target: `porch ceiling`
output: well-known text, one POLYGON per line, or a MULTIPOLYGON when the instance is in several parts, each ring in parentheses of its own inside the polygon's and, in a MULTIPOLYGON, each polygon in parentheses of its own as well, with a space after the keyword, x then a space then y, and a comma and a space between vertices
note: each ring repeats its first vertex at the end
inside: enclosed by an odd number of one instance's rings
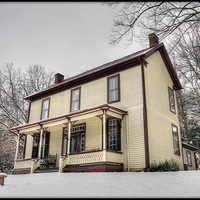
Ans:
POLYGON ((30 134, 36 130, 41 128, 41 125, 43 128, 62 125, 64 127, 65 125, 63 124, 68 123, 69 120, 73 122, 74 121, 82 120, 88 118, 95 117, 103 114, 102 110, 107 110, 107 114, 114 117, 122 119, 124 115, 126 115, 129 113, 128 112, 107 104, 103 104, 98 106, 86 109, 79 111, 78 111, 64 115, 59 116, 51 118, 45 119, 47 120, 42 120, 35 122, 31 123, 27 123, 27 124, 15 127, 14 126, 11 130, 15 131, 19 131, 20 133, 24 132, 28 134, 29 133, 30 134))

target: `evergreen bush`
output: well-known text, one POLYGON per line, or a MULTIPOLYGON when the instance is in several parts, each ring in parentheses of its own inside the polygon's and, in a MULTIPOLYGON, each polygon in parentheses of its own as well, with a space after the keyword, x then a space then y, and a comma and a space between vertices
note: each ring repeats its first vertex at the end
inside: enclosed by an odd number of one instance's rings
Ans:
POLYGON ((179 171, 179 165, 177 161, 176 161, 172 158, 169 160, 166 159, 163 163, 163 161, 159 161, 159 163, 154 162, 152 163, 151 164, 147 171, 151 172, 155 172, 160 171, 158 172, 167 171, 179 171))

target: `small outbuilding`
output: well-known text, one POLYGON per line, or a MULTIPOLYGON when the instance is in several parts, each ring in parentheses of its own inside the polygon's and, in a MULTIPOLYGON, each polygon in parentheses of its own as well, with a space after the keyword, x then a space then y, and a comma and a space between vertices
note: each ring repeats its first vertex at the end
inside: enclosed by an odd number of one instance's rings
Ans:
POLYGON ((184 166, 184 170, 194 170, 198 169, 198 162, 196 154, 197 154, 199 149, 196 147, 190 144, 185 143, 187 142, 182 142, 183 159, 184 166))

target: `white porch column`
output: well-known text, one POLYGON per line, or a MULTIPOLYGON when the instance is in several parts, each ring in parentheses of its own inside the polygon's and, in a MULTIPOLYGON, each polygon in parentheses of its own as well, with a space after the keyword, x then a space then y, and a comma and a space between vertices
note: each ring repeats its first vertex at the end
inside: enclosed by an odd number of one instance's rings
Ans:
POLYGON ((41 125, 40 134, 40 138, 39 147, 38 158, 41 159, 42 143, 42 138, 44 130, 41 125))
POLYGON ((107 110, 103 109, 103 121, 102 119, 103 125, 103 162, 106 162, 106 111, 107 110))
POLYGON ((15 162, 17 159, 19 149, 19 145, 20 135, 19 131, 17 131, 18 133, 17 142, 16 147, 15 158, 15 162))
POLYGON ((67 148, 67 156, 69 156, 70 152, 70 145, 71 131, 71 122, 69 118, 68 125, 68 139, 67 143, 68 141, 67 148))

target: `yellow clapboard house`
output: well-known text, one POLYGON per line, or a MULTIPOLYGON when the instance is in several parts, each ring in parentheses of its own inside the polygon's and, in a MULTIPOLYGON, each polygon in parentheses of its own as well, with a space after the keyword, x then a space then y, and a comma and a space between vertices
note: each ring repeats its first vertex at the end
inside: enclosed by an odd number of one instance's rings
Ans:
POLYGON ((30 103, 28 124, 12 128, 19 133, 13 174, 26 173, 33 173, 42 170, 55 170, 61 172, 88 172, 139 171, 147 169, 152 162, 156 162, 174 159, 179 163, 180 170, 184 170, 180 129, 178 119, 176 92, 182 88, 164 45, 158 42, 158 37, 154 34, 149 34, 149 47, 140 51, 97 67, 72 77, 65 79, 63 75, 58 73, 55 76, 55 83, 45 89, 24 98, 30 103))

